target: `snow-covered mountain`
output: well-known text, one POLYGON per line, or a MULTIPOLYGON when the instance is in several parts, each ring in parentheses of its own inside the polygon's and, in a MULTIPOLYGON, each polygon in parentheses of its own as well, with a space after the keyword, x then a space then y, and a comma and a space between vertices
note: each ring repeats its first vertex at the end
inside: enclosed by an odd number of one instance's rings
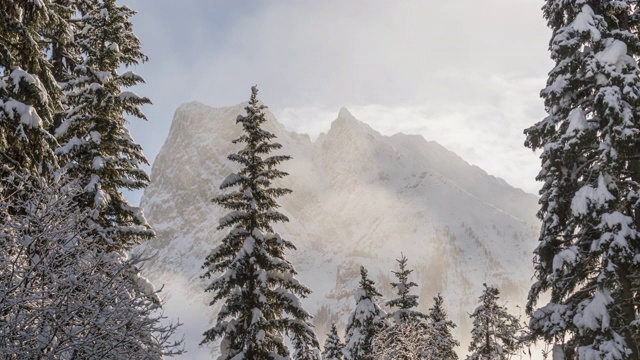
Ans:
MULTIPOLYGON (((502 292, 502 299, 512 305, 524 304, 532 273, 531 259, 539 225, 535 215, 538 199, 469 164, 437 143, 416 135, 384 136, 355 118, 345 109, 341 109, 328 132, 312 142, 308 136, 287 131, 269 112, 267 127, 278 136, 277 141, 283 145, 282 152, 294 157, 282 167, 291 174, 280 182, 294 192, 281 199, 282 210, 290 219, 289 223, 275 226, 279 233, 296 244, 299 249, 289 256, 299 272, 298 278, 315 292, 302 303, 314 315, 317 332, 322 342, 332 320, 343 326, 354 305, 353 292, 357 284, 359 265, 365 265, 387 300, 393 295, 389 282, 401 251, 408 257, 414 281, 418 283, 421 307, 425 311, 433 304, 432 297, 442 291, 451 318, 459 325, 456 334, 462 343, 459 353, 465 353, 470 325, 467 314, 475 308, 484 282, 495 284, 502 292)), ((157 238, 140 248, 158 255, 146 265, 145 274, 156 284, 164 284, 165 315, 184 321, 189 359, 210 358, 211 347, 197 348, 203 333, 215 319, 216 307, 207 306, 213 295, 203 293, 205 282, 199 278, 205 256, 223 236, 216 228, 224 211, 209 200, 220 194, 219 186, 224 178, 237 168, 225 158, 237 148, 231 142, 242 130, 234 121, 245 105, 216 109, 197 103, 187 103, 177 109, 169 135, 152 168, 152 182, 141 199, 146 215, 158 234, 157 238)))

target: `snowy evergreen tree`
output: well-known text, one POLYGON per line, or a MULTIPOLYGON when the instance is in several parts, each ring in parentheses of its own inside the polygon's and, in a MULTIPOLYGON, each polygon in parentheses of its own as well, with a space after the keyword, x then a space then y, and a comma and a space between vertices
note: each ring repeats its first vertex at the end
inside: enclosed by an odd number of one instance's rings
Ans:
MULTIPOLYGON (((48 175, 57 168, 54 154, 55 140, 47 130, 53 124, 54 114, 62 108, 62 93, 54 77, 46 55, 49 39, 44 37, 45 33, 56 34, 60 42, 64 42, 68 24, 59 16, 57 7, 47 1, 1 1, 0 6, 0 165, 0 175, 4 179, 13 172, 28 171, 33 174, 48 175)), ((11 191, 12 185, 4 180, 1 191, 11 191)))
POLYGON ((61 157, 70 176, 78 179, 85 190, 77 199, 79 205, 95 211, 91 220, 114 250, 127 249, 145 239, 149 239, 154 235, 142 213, 141 209, 130 205, 122 193, 122 189, 134 190, 145 188, 150 178, 140 166, 148 163, 140 146, 134 141, 126 127, 125 114, 142 119, 146 119, 139 106, 147 104, 151 101, 124 89, 145 81, 130 71, 120 74, 120 69, 148 60, 140 48, 140 43, 133 33, 129 19, 135 12, 124 6, 117 6, 114 0, 73 1, 74 6, 82 16, 76 24, 74 38, 79 54, 68 78, 62 84, 67 100, 67 109, 62 123, 56 128, 55 133, 61 144, 56 150, 61 157))
POLYGON ((346 326, 345 345, 343 352, 345 359, 350 360, 358 360, 373 359, 373 348, 372 344, 374 336, 385 326, 384 321, 387 314, 377 303, 377 299, 382 296, 375 288, 375 283, 368 278, 366 269, 361 266, 360 273, 361 277, 360 286, 355 295, 356 305, 354 311, 350 317, 346 326))
POLYGON ((398 298, 392 300, 387 302, 386 305, 390 307, 395 307, 398 309, 391 314, 390 315, 396 324, 401 324, 410 319, 418 321, 426 320, 427 316, 415 309, 418 305, 418 296, 409 294, 412 287, 417 287, 417 284, 408 280, 409 275, 413 272, 409 270, 406 267, 408 259, 401 253, 401 258, 396 260, 399 265, 399 272, 392 271, 398 280, 398 283, 391 283, 392 287, 397 290, 398 298))
POLYGON ((289 351, 285 345, 284 336, 300 340, 317 349, 319 345, 310 323, 311 316, 300 304, 299 297, 306 297, 312 291, 296 280, 294 267, 285 257, 285 250, 295 250, 294 244, 280 237, 272 228, 273 223, 289 221, 286 216, 277 211, 277 198, 292 191, 274 185, 273 181, 286 176, 285 172, 277 169, 278 164, 291 158, 284 155, 268 155, 273 151, 281 148, 280 144, 271 142, 276 136, 263 128, 265 121, 264 106, 257 99, 258 89, 254 85, 245 115, 238 117, 237 122, 242 125, 244 133, 232 143, 245 145, 242 149, 227 158, 241 165, 240 172, 229 175, 221 184, 220 189, 237 188, 232 192, 218 196, 214 201, 231 212, 220 219, 219 229, 231 228, 229 232, 207 257, 204 266, 206 272, 202 278, 215 278, 205 290, 215 293, 211 305, 220 301, 224 301, 215 326, 204 333, 203 344, 218 339, 222 339, 220 360, 280 359, 289 357, 289 351))
POLYGON ((387 302, 386 306, 398 308, 387 316, 394 320, 392 325, 378 334, 374 341, 377 345, 375 349, 376 359, 384 358, 395 359, 430 359, 429 355, 435 352, 432 345, 435 339, 432 338, 434 334, 428 321, 428 316, 414 309, 418 306, 418 295, 410 295, 411 288, 419 286, 415 283, 409 281, 409 275, 413 272, 406 267, 408 259, 402 254, 400 259, 396 259, 399 266, 399 272, 392 271, 399 281, 391 284, 397 291, 397 298, 387 302))
POLYGON ((520 346, 519 338, 521 329, 522 328, 517 318, 509 313, 505 307, 498 304, 499 294, 499 290, 495 287, 484 284, 485 289, 479 299, 480 304, 470 316, 473 321, 472 338, 469 348, 470 355, 467 356, 467 360, 508 360, 519 350, 520 346))
POLYGON ((433 355, 433 359, 450 360, 457 360, 458 358, 454 348, 461 345, 459 342, 453 338, 451 330, 457 326, 453 321, 449 320, 446 312, 444 308, 444 300, 441 294, 438 294, 434 299, 434 306, 429 309, 428 317, 430 321, 429 325, 432 329, 432 337, 431 341, 434 350, 433 355))
POLYGON ((343 360, 342 350, 344 346, 339 337, 336 325, 332 324, 330 332, 327 336, 324 345, 324 349, 322 353, 322 360, 343 360))
POLYGON ((538 215, 542 222, 539 244, 535 252, 535 273, 537 280, 531 289, 527 306, 532 337, 563 346, 568 359, 640 359, 638 257, 640 250, 638 231, 640 224, 640 128, 640 81, 637 60, 640 54, 639 18, 637 1, 615 0, 581 1, 547 0, 543 8, 544 16, 553 32, 549 50, 556 66, 550 71, 546 87, 541 93, 548 116, 525 131, 527 138, 525 145, 535 150, 540 149, 542 167, 537 179, 543 182, 538 215), (548 302, 539 307, 536 303, 542 298, 549 298, 548 302))
POLYGON ((175 331, 176 325, 162 325, 161 306, 156 290, 139 274, 138 268, 145 259, 139 256, 128 257, 114 252, 105 252, 94 246, 96 239, 83 219, 89 214, 83 209, 77 208, 72 200, 79 190, 73 183, 63 182, 65 186, 56 186, 42 178, 34 179, 29 175, 15 175, 11 181, 19 185, 13 195, 0 199, 0 235, 2 239, 0 255, 0 357, 4 359, 160 359, 165 355, 181 354, 180 344, 173 343, 168 339, 175 331))

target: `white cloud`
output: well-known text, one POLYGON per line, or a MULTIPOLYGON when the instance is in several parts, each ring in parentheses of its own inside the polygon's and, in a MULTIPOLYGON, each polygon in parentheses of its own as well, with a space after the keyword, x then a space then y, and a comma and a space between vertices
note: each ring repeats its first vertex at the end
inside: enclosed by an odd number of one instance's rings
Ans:
MULTIPOLYGON (((445 102, 437 100, 418 105, 391 106, 387 105, 346 105, 352 114, 384 135, 391 135, 399 132, 423 135, 426 139, 438 142, 459 155, 470 163, 479 166, 490 174, 503 178, 512 185, 536 194, 541 184, 533 180, 539 170, 538 156, 523 146, 525 137, 522 131, 544 117, 542 106, 536 95, 542 79, 506 79, 495 76, 489 79, 468 77, 464 80, 470 90, 480 92, 471 104, 463 98, 445 102)), ((337 117, 338 108, 301 107, 295 108, 273 109, 277 117, 288 129, 310 134, 313 139, 320 133, 328 131, 331 121, 337 117)), ((450 77, 451 82, 457 81, 454 77, 450 77)))
POLYGON ((396 132, 419 133, 444 145, 485 170, 529 191, 538 189, 533 179, 539 165, 536 157, 523 147, 522 130, 542 118, 542 103, 537 96, 552 65, 546 52, 550 35, 541 14, 542 0, 440 0, 391 2, 379 0, 363 2, 338 0, 314 1, 205 2, 194 0, 129 2, 140 13, 134 19, 135 29, 152 61, 138 68, 149 84, 136 91, 152 98, 155 105, 146 109, 151 123, 132 124, 132 132, 151 160, 155 157, 168 131, 173 112, 181 102, 196 100, 214 106, 227 106, 246 101, 252 84, 259 84, 262 99, 292 129, 315 134, 328 127, 340 106, 347 106, 356 115, 384 133, 396 132))

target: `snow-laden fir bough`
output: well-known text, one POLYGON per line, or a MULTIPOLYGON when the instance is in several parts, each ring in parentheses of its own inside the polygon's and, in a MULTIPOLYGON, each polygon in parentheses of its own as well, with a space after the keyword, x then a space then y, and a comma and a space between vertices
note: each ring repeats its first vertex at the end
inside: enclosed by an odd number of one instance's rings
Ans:
POLYGON ((246 115, 238 115, 237 122, 242 125, 244 133, 232 143, 245 145, 239 151, 228 156, 231 161, 241 164, 240 172, 230 174, 223 182, 219 188, 235 190, 215 198, 214 202, 231 211, 219 220, 219 229, 230 228, 229 232, 207 257, 203 267, 206 271, 202 278, 214 278, 205 290, 214 293, 211 305, 223 301, 215 326, 205 332, 202 344, 221 339, 219 360, 290 359, 290 352, 285 343, 285 335, 293 340, 296 354, 307 356, 311 353, 318 354, 319 345, 310 323, 311 315, 301 306, 300 299, 312 291, 295 279, 295 267, 285 258, 285 250, 295 250, 295 245, 274 232, 273 223, 289 221, 286 216, 277 211, 278 205, 276 199, 292 191, 276 186, 273 182, 288 174, 276 168, 278 164, 291 158, 285 155, 269 155, 272 151, 280 149, 281 145, 272 141, 276 136, 264 128, 266 120, 264 111, 266 107, 257 100, 258 89, 254 86, 251 90, 251 97, 246 109, 246 115))
MULTIPOLYGON (((43 3, 32 2, 1 1, 0 6, 0 163, 0 175, 5 179, 12 171, 23 170, 35 175, 46 174, 56 170, 56 159, 53 153, 56 139, 47 131, 54 123, 54 114, 62 109, 62 92, 58 86, 45 52, 47 47, 40 40, 44 31, 57 36, 62 41, 68 25, 59 14, 43 3)), ((5 194, 12 191, 10 182, 4 182, 0 190, 5 194)))
POLYGON ((93 210, 93 215, 90 221, 114 250, 130 249, 134 245, 154 236, 140 208, 130 205, 120 189, 134 190, 147 188, 149 177, 141 166, 148 163, 140 145, 135 142, 126 127, 125 115, 147 120, 140 107, 151 102, 148 98, 139 96, 125 89, 145 81, 131 71, 121 72, 121 68, 138 64, 148 59, 141 49, 140 42, 133 32, 130 17, 136 13, 125 6, 117 6, 114 0, 88 1, 73 1, 82 20, 73 24, 75 50, 78 54, 67 63, 65 79, 61 83, 66 99, 62 120, 57 123, 54 133, 59 142, 56 152, 63 163, 67 173, 77 179, 85 191, 76 198, 78 205, 93 210))

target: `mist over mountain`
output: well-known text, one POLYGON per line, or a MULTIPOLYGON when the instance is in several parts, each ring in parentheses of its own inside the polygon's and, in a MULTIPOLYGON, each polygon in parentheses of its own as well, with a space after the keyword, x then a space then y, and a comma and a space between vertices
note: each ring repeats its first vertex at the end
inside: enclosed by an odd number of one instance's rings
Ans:
MULTIPOLYGON (((276 141, 284 145, 280 152, 294 158, 281 166, 290 174, 279 182, 294 192, 281 198, 282 211, 291 222, 276 225, 276 230, 299 248, 288 255, 299 273, 298 278, 315 292, 302 303, 313 314, 317 333, 322 343, 332 321, 342 329, 354 305, 353 293, 357 284, 360 265, 364 265, 387 301, 394 296, 391 286, 397 258, 403 253, 408 257, 413 280, 417 283, 421 311, 433 305, 432 297, 441 292, 451 319, 459 325, 454 334, 462 343, 458 353, 465 353, 470 325, 467 313, 475 309, 484 281, 496 286, 502 291, 502 300, 513 306, 524 304, 532 276, 531 257, 538 236, 537 197, 518 189, 472 165, 434 141, 427 141, 422 136, 402 134, 383 136, 343 108, 331 125, 330 130, 313 141, 306 135, 288 131, 268 111, 266 128, 278 136, 276 141)), ((197 348, 203 333, 216 318, 217 307, 207 306, 213 295, 204 293, 205 282, 199 278, 204 258, 222 238, 224 232, 215 230, 224 210, 210 201, 221 193, 218 188, 225 177, 238 168, 225 157, 237 149, 231 142, 243 129, 234 122, 246 104, 223 108, 212 108, 199 103, 186 103, 176 110, 169 135, 153 165, 150 186, 146 189, 141 202, 149 222, 157 232, 157 238, 138 248, 158 255, 145 266, 144 273, 156 285, 164 284, 165 314, 184 321, 189 359, 210 358, 211 347, 197 348)))

